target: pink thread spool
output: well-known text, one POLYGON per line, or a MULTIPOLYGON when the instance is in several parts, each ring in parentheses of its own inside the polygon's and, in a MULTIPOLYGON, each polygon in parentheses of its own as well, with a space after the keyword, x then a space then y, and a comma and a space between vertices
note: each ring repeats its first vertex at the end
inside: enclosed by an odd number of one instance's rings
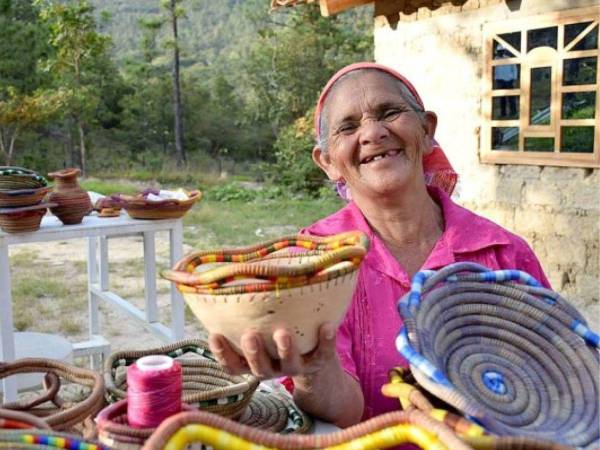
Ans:
POLYGON ((139 359, 127 368, 127 418, 130 426, 136 428, 155 428, 166 418, 181 411, 182 407, 181 395, 182 391, 182 369, 180 364, 168 356, 164 355, 150 355, 139 359))

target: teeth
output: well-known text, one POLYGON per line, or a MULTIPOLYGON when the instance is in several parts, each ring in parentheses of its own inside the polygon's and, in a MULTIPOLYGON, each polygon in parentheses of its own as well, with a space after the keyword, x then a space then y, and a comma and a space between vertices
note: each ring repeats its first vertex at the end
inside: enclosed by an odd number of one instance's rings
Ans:
POLYGON ((378 155, 372 158, 372 161, 376 161, 382 159, 388 155, 386 154, 384 155, 378 155))

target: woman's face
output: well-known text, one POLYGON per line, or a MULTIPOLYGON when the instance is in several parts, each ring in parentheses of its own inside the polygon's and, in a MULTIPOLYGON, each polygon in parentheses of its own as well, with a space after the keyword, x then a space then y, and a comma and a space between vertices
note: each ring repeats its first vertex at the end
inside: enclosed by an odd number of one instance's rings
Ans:
POLYGON ((325 112, 328 126, 328 148, 326 153, 317 147, 313 151, 313 159, 327 174, 334 181, 344 180, 349 187, 354 198, 358 196, 377 197, 388 194, 397 194, 400 189, 411 189, 423 182, 422 155, 431 150, 431 140, 436 124, 436 116, 430 112, 416 112, 403 97, 397 81, 380 72, 370 70, 340 81, 329 95, 325 112))

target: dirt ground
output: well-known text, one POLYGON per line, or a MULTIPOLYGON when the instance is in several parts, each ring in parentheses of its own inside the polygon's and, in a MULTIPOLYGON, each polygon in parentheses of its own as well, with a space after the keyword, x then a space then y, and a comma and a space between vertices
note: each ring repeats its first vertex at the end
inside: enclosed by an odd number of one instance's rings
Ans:
MULTIPOLYGON (((28 326, 26 321, 22 331, 38 331, 59 334, 74 342, 87 339, 88 327, 86 239, 20 245, 11 247, 11 268, 13 275, 13 291, 20 291, 29 286, 42 282, 41 278, 49 277, 68 286, 69 290, 62 292, 37 293, 27 300, 26 307, 14 305, 14 315, 16 324, 32 309, 39 308, 41 313, 36 315, 36 320, 28 326), (20 260, 27 260, 27 265, 20 264, 20 260)), ((110 289, 139 308, 144 307, 143 246, 142 237, 122 237, 109 240, 108 248, 109 256, 110 289)), ((106 303, 101 303, 101 333, 111 344, 111 351, 131 349, 145 349, 162 345, 162 340, 148 331, 138 322, 120 310, 106 303)), ((160 321, 170 327, 170 282, 158 278, 157 289, 160 321)), ((167 232, 157 232, 156 237, 157 272, 169 267, 169 240, 167 232)), ((205 338, 206 334, 192 314, 187 311, 185 337, 205 338)), ((189 246, 184 246, 184 255, 192 250, 189 246)))

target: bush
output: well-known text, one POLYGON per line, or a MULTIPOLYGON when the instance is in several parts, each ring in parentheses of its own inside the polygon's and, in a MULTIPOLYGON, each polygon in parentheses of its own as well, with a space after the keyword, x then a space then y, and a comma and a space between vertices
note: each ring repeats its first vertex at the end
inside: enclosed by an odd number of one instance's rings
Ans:
POLYGON ((306 114, 282 130, 275 143, 275 162, 269 165, 265 165, 265 172, 267 179, 278 185, 285 187, 289 191, 296 194, 307 194, 314 197, 319 196, 320 189, 323 187, 326 176, 318 166, 313 162, 311 154, 315 140, 312 128, 314 109, 310 109, 306 114))

